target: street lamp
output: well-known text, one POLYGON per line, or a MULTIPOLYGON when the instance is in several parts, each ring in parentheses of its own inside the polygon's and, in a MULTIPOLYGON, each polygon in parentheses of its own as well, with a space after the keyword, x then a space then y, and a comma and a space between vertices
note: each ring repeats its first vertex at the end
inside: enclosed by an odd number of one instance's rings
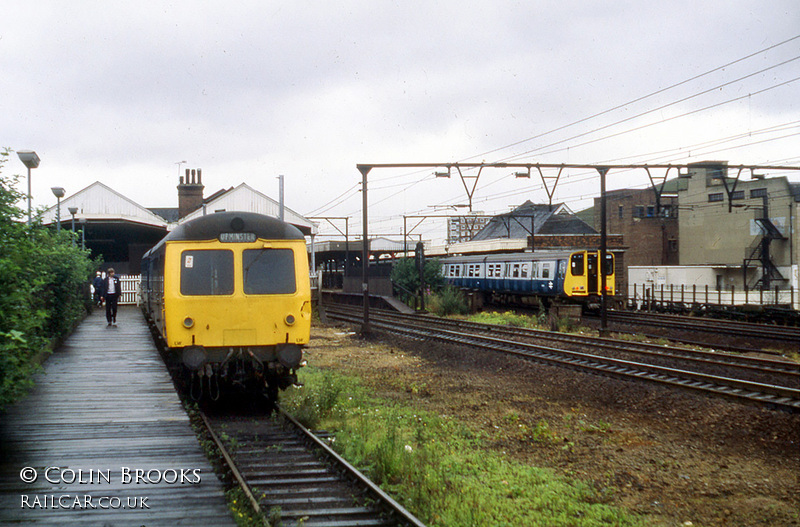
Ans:
POLYGON ((28 226, 31 226, 31 170, 39 167, 40 159, 34 150, 23 150, 17 152, 19 158, 28 169, 28 191, 27 195, 28 207, 28 226))
POLYGON ((85 251, 85 230, 87 221, 86 217, 83 217, 78 220, 81 224, 81 249, 85 251))
POLYGON ((60 232, 61 227, 60 216, 60 200, 65 194, 65 189, 61 187, 52 187, 51 190, 57 198, 57 213, 56 217, 57 221, 57 232, 60 232))
POLYGON ((72 216, 72 219, 71 228, 73 236, 72 235, 72 240, 73 248, 76 244, 75 239, 75 216, 78 211, 78 207, 69 207, 69 211, 72 216))

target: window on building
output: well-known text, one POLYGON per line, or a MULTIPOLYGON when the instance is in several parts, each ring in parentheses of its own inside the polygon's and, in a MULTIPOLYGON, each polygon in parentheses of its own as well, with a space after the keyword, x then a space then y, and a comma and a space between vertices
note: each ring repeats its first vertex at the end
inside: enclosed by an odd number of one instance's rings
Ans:
POLYGON ((731 193, 731 200, 743 200, 745 197, 745 193, 742 189, 741 191, 735 191, 731 193))
POLYGON ((724 201, 724 198, 723 193, 713 193, 708 195, 708 202, 720 202, 724 201))
POLYGON ((670 238, 668 241, 668 250, 673 253, 678 251, 678 240, 674 238, 670 238))
POLYGON ((640 218, 644 217, 644 212, 645 210, 644 206, 635 206, 633 209, 633 217, 636 218, 640 218))
POLYGON ((653 206, 647 206, 647 216, 648 218, 652 218, 655 214, 655 207, 653 206))
POLYGON ((759 188, 757 189, 752 189, 750 192, 750 198, 758 198, 763 197, 767 195, 767 189, 765 188, 759 188))
POLYGON ((618 216, 620 219, 624 218, 624 208, 621 204, 619 207, 618 205, 618 216))

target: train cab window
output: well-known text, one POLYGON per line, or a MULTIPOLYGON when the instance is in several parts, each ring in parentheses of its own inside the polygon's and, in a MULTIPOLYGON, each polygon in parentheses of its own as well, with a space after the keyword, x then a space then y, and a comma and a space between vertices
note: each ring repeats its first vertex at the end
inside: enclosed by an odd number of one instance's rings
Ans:
POLYGON ((181 294, 190 296, 205 295, 231 295, 234 291, 233 264, 233 252, 229 250, 192 250, 183 252, 181 258, 180 286, 181 294))
POLYGON ((607 276, 613 275, 614 273, 614 259, 613 254, 606 254, 606 262, 604 270, 604 274, 607 276))
POLYGON ((570 262, 571 274, 574 276, 582 276, 584 273, 584 253, 576 253, 571 255, 570 262))
POLYGON ((289 249, 248 249, 243 252, 242 262, 243 266, 244 294, 293 294, 296 290, 295 264, 293 251, 289 249))

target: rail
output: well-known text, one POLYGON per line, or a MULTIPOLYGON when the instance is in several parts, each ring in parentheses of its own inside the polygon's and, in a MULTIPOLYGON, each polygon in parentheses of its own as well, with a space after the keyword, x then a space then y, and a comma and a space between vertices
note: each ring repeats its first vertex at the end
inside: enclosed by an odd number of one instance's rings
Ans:
POLYGON ((425 525, 334 451, 322 440, 282 409, 278 409, 280 420, 264 415, 250 415, 245 421, 238 415, 232 418, 228 415, 212 417, 198 411, 209 434, 239 486, 245 494, 261 524, 273 525, 279 513, 281 525, 353 525, 395 527, 425 527, 425 525), (234 448, 230 452, 215 430, 223 429, 234 448))
MULTIPOLYGON (((413 323, 408 324, 374 313, 372 322, 374 327, 415 339, 429 339, 481 348, 519 356, 546 363, 605 375, 616 376, 631 380, 644 380, 665 385, 690 389, 747 403, 761 405, 794 413, 800 412, 800 392, 791 381, 792 386, 768 384, 698 372, 655 365, 587 353, 482 335, 464 330, 454 331, 432 327, 426 317, 416 317, 413 323)), ((341 311, 338 307, 334 309, 328 308, 328 317, 350 322, 357 322, 358 316, 341 311)))

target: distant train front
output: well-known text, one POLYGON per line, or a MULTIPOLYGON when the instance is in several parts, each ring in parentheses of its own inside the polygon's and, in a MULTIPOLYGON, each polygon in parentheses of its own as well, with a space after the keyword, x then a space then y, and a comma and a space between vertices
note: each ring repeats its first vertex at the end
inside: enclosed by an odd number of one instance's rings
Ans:
MULTIPOLYGON (((462 289, 484 293, 487 301, 503 303, 531 303, 531 299, 535 299, 535 303, 549 304, 555 301, 568 301, 586 304, 597 302, 602 293, 602 276, 600 270, 600 252, 595 250, 567 251, 542 251, 538 253, 528 253, 458 256, 443 258, 442 272, 447 282, 462 289)), ((614 255, 609 252, 606 256, 604 272, 606 280, 605 294, 612 297, 615 293, 614 255)))

